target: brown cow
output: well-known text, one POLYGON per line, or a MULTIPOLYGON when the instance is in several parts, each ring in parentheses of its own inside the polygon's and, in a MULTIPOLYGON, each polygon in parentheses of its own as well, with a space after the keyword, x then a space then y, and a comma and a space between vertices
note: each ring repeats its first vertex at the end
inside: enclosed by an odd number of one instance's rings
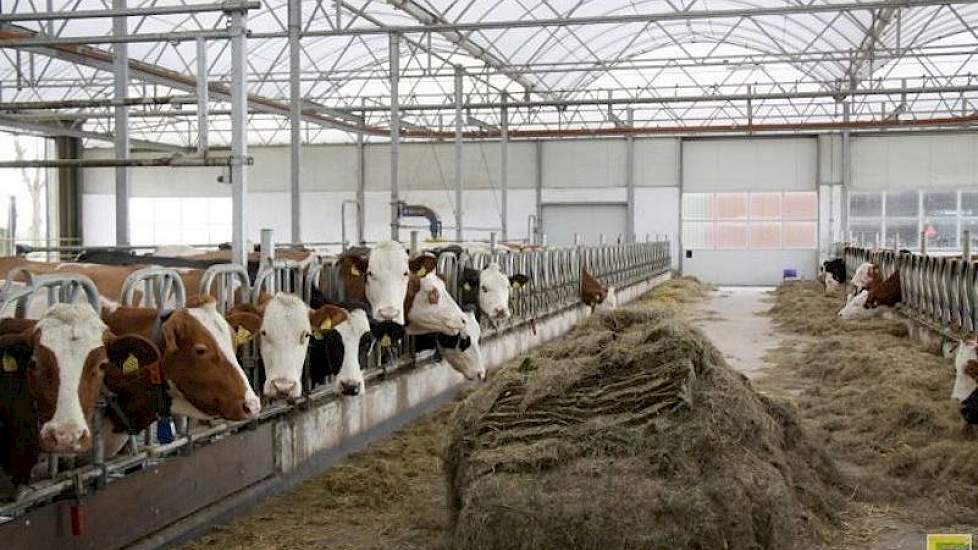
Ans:
POLYGON ((593 276, 583 267, 581 269, 581 280, 580 293, 582 302, 589 306, 594 307, 604 302, 608 295, 608 289, 600 283, 600 281, 593 276))
POLYGON ((900 278, 899 271, 894 271, 894 273, 884 281, 869 288, 869 293, 864 307, 868 309, 875 308, 879 306, 894 306, 902 300, 901 282, 900 278))

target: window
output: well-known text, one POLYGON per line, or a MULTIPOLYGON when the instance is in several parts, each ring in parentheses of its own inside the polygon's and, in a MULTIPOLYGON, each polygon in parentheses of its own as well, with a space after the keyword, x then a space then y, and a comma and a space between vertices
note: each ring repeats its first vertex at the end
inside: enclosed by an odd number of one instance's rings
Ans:
POLYGON ((134 198, 130 200, 131 218, 131 235, 133 244, 138 245, 159 244, 163 245, 182 244, 215 244, 229 241, 231 234, 231 199, 227 197, 192 197, 190 198, 134 198))
POLYGON ((925 235, 929 249, 935 250, 956 250, 960 248, 962 230, 978 227, 978 192, 972 191, 938 190, 929 191, 871 192, 851 193, 849 197, 849 234, 852 241, 866 245, 877 245, 890 247, 897 245, 902 248, 919 248, 921 233, 925 235))
POLYGON ((817 244, 817 192, 760 192, 756 193, 688 193, 683 195, 683 246, 688 249, 753 250, 796 248, 815 248, 817 244))

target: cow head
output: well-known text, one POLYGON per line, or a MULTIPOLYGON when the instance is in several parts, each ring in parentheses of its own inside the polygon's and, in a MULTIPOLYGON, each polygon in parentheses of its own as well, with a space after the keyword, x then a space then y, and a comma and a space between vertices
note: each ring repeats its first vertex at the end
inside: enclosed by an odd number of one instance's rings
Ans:
POLYGON ((437 333, 448 335, 457 335, 465 327, 467 318, 465 314, 448 292, 443 281, 434 273, 430 273, 425 276, 412 281, 412 287, 409 293, 410 303, 408 333, 413 334, 437 333))
POLYGON ((973 334, 960 342, 954 357, 956 375, 951 397, 961 402, 961 414, 965 421, 970 424, 978 423, 978 401, 976 397, 978 390, 978 344, 975 340, 975 335, 973 334))
POLYGON ((379 243, 371 250, 368 260, 364 263, 358 259, 349 273, 354 276, 362 276, 363 280, 365 296, 371 307, 373 320, 379 322, 390 322, 403 325, 405 321, 404 301, 410 275, 407 252, 398 242, 384 241, 379 243))
POLYGON ((235 355, 234 338, 230 324, 217 310, 215 300, 207 296, 194 299, 186 308, 176 311, 162 325, 163 350, 162 367, 173 398, 172 412, 200 419, 220 418, 237 421, 255 418, 260 411, 260 401, 250 387, 235 355))
POLYGON ((596 278, 589 273, 586 269, 582 268, 581 273, 581 299, 583 303, 589 306, 594 307, 604 302, 607 297, 608 291, 596 278))
MULTIPOLYGON (((302 375, 312 329, 308 305, 292 294, 279 293, 265 303, 256 331, 260 336, 260 352, 265 375, 263 394, 267 399, 299 397, 302 390, 302 375)), ((236 323, 229 318, 233 328, 236 323)))
POLYGON ((341 310, 347 317, 345 321, 334 325, 334 329, 340 336, 342 343, 342 365, 336 379, 337 389, 340 393, 347 395, 357 395, 363 393, 365 388, 365 383, 360 362, 361 345, 370 332, 370 326, 365 312, 359 308, 348 312, 341 310))
POLYGON ((493 263, 481 271, 469 269, 463 270, 463 288, 478 289, 477 300, 479 311, 493 321, 508 319, 511 315, 509 304, 511 290, 520 288, 528 283, 528 277, 521 274, 509 276, 503 273, 498 263, 493 263))
POLYGON ((457 371, 469 380, 479 379, 483 381, 486 377, 486 370, 481 350, 481 328, 473 312, 468 312, 465 327, 454 342, 447 342, 439 337, 439 351, 446 361, 457 371))
POLYGON ((107 331, 107 327, 92 308, 86 304, 55 304, 50 307, 36 323, 21 321, 24 325, 19 333, 5 330, 0 339, 0 351, 4 373, 25 377, 29 394, 34 401, 40 424, 40 447, 46 452, 75 453, 87 450, 91 444, 91 430, 89 422, 103 384, 110 357, 122 360, 132 354, 143 356, 147 343, 139 337, 117 338, 107 331))

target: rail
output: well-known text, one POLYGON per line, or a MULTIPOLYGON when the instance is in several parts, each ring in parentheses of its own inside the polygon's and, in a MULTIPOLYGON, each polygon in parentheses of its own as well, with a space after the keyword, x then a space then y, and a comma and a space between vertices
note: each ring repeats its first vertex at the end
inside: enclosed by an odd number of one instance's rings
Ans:
MULTIPOLYGON (((483 340, 490 341, 515 328, 532 326, 536 321, 580 306, 579 288, 581 267, 587 269, 608 285, 625 287, 665 273, 670 269, 669 242, 652 242, 528 250, 511 252, 500 249, 472 254, 442 254, 437 268, 454 297, 460 296, 463 268, 481 268, 495 260, 507 274, 525 273, 530 281, 511 295, 512 318, 484 329, 483 340)), ((324 384, 304 389, 303 395, 288 402, 275 402, 264 407, 256 422, 219 422, 192 430, 180 429, 172 442, 161 443, 153 435, 153 426, 140 438, 132 438, 128 452, 106 459, 92 455, 92 463, 58 473, 31 485, 17 501, 0 505, 0 524, 54 501, 91 491, 179 454, 187 454, 198 445, 206 445, 236 432, 324 400, 337 399, 337 394, 331 379, 324 384)), ((278 265, 250 281, 241 267, 214 266, 204 272, 198 287, 200 291, 218 298, 222 309, 251 301, 260 289, 276 288, 298 294, 308 303, 318 300, 344 302, 346 297, 337 258, 326 258, 305 268, 294 263, 278 265)), ((135 301, 134 290, 141 285, 146 297, 157 303, 179 303, 186 293, 174 271, 150 268, 136 272, 124 291, 131 302, 135 301)), ((415 354, 412 339, 406 338, 393 360, 384 365, 377 351, 365 366, 364 376, 367 384, 385 376, 391 369, 399 369, 434 361, 432 351, 415 354)), ((262 389, 256 366, 247 365, 254 389, 260 396, 262 389)), ((4 288, 3 297, 16 301, 23 299, 20 292, 4 288)), ((251 355, 258 361, 261 356, 253 349, 251 355)), ((32 281, 44 281, 43 276, 35 276, 32 281)))
POLYGON ((842 254, 848 278, 862 263, 869 262, 877 266, 885 279, 898 270, 900 274, 902 299, 899 310, 906 315, 953 338, 975 331, 978 326, 978 271, 973 260, 966 260, 960 256, 935 256, 850 246, 843 246, 842 254))

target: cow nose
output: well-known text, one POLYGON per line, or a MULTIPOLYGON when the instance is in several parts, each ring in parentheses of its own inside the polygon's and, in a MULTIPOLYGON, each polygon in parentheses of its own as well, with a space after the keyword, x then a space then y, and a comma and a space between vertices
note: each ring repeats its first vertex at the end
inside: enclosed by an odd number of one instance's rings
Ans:
POLYGON ((392 321, 400 316, 400 310, 396 308, 392 308, 382 308, 378 310, 378 313, 383 320, 388 321, 392 321))
POLYGON ((271 381, 271 386, 272 392, 270 392, 273 396, 278 395, 289 396, 297 385, 296 380, 291 380, 284 378, 277 378, 271 381))
POLYGON ((242 410, 247 420, 248 419, 252 419, 257 417, 261 410, 261 406, 259 398, 251 392, 244 400, 242 406, 242 410))
POLYGON ((496 318, 506 318, 510 315, 506 308, 500 307, 495 310, 494 314, 496 318))
POLYGON ((78 452, 84 450, 90 442, 90 434, 87 427, 74 424, 62 424, 56 425, 46 424, 42 430, 42 441, 46 450, 50 452, 78 452))
POLYGON ((361 385, 359 382, 344 381, 340 381, 340 390, 343 395, 355 396, 360 393, 361 385))

